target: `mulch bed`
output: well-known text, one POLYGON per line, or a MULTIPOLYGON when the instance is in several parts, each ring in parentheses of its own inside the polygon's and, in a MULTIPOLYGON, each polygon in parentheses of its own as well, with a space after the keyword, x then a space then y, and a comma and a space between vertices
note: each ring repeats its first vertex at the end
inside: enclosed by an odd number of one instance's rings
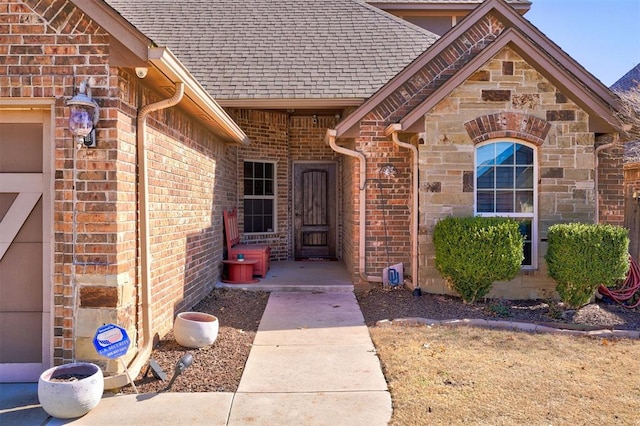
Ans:
MULTIPOLYGON (((167 381, 156 379, 151 372, 144 376, 145 368, 135 382, 139 393, 168 391, 173 392, 235 392, 237 388, 263 313, 269 297, 268 293, 237 290, 215 289, 210 295, 192 309, 217 316, 220 322, 218 338, 212 346, 199 349, 189 349, 176 344, 172 332, 164 337, 154 349, 152 357, 168 376, 167 381), (178 359, 190 352, 194 360, 192 365, 176 378, 170 389, 165 390, 174 373, 174 369, 178 359)), ((603 328, 607 329, 640 330, 640 313, 638 309, 628 309, 620 306, 599 301, 577 310, 565 310, 562 305, 551 301, 523 301, 485 300, 471 305, 463 303, 459 297, 426 294, 416 297, 406 288, 388 289, 377 287, 368 291, 355 293, 367 325, 374 326, 378 320, 419 317, 437 320, 452 319, 499 319, 540 324, 554 324, 565 328, 580 329, 603 328)), ((124 393, 134 393, 133 387, 129 386, 119 390, 124 393)))

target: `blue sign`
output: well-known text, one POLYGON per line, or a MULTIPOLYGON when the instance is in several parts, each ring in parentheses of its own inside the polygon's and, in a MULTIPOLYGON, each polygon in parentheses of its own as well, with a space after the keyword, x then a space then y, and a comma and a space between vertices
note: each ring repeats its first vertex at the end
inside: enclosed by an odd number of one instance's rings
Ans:
POLYGON ((98 329, 94 338, 93 343, 96 350, 100 355, 111 359, 115 359, 125 355, 127 352, 130 344, 130 340, 125 329, 115 324, 107 324, 98 329))

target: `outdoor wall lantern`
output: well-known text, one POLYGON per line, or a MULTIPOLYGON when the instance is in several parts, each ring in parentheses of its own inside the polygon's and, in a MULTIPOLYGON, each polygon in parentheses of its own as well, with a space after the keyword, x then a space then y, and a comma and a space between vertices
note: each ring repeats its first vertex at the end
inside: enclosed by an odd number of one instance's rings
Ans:
POLYGON ((69 130, 76 136, 78 136, 83 144, 88 147, 95 147, 96 143, 95 134, 95 127, 99 120, 99 107, 95 100, 91 98, 91 88, 88 80, 84 80, 80 85, 78 89, 78 93, 66 103, 70 107, 69 130))
POLYGON ((395 166, 389 163, 387 163, 379 167, 378 172, 382 175, 388 178, 392 178, 396 176, 397 172, 397 170, 395 166))

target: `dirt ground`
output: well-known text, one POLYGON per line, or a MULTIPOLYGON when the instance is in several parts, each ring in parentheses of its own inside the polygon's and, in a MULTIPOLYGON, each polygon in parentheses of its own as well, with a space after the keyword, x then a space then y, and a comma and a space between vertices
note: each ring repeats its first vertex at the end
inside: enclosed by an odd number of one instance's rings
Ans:
POLYGON ((638 382, 633 379, 640 343, 637 339, 617 339, 520 332, 476 327, 427 326, 397 327, 375 327, 370 330, 393 401, 392 425, 638 425, 640 406, 638 395, 638 382))
MULTIPOLYGON (((193 311, 205 312, 216 316, 219 321, 219 331, 217 339, 212 346, 196 349, 182 347, 177 344, 172 332, 165 336, 155 347, 151 357, 167 375, 167 381, 162 381, 154 377, 151 371, 145 375, 146 367, 134 382, 139 393, 167 391, 174 392, 235 392, 237 388, 263 313, 267 303, 269 294, 264 292, 251 292, 236 290, 215 289, 210 295, 194 307, 193 311), (175 366, 179 359, 189 352, 193 357, 193 364, 175 379, 170 389, 166 389, 174 373, 175 366)), ((121 393, 134 393, 133 387, 129 386, 121 389, 121 393)))
MULTIPOLYGON (((182 347, 176 343, 171 333, 164 337, 155 348, 151 358, 159 364, 169 378, 164 382, 154 377, 150 371, 145 375, 145 368, 135 382, 139 393, 166 391, 173 392, 232 392, 236 391, 268 298, 269 293, 234 290, 217 289, 192 309, 217 316, 220 322, 218 338, 212 346, 200 349, 190 349, 182 347), (191 353, 194 359, 193 364, 176 378, 170 389, 166 390, 177 362, 185 353, 191 353)), ((574 311, 567 311, 559 304, 542 301, 525 301, 517 302, 494 300, 479 302, 473 305, 464 304, 459 298, 426 294, 415 298, 410 291, 404 288, 388 290, 377 288, 370 291, 358 293, 357 297, 367 325, 372 326, 379 320, 418 317, 433 319, 479 318, 540 323, 557 323, 567 327, 584 329, 597 328, 610 328, 640 330, 640 311, 598 302, 574 311)), ((125 393, 135 392, 130 385, 120 390, 125 393)))
POLYGON ((450 296, 425 294, 419 297, 414 297, 411 292, 403 288, 389 290, 375 289, 358 295, 358 301, 367 325, 372 326, 379 320, 418 317, 438 320, 451 319, 500 319, 517 322, 525 322, 561 326, 567 328, 588 330, 593 329, 610 328, 630 330, 640 330, 640 310, 627 308, 598 300, 577 310, 565 310, 562 304, 548 300, 526 301, 492 300, 480 301, 472 305, 463 303, 460 298, 450 296))

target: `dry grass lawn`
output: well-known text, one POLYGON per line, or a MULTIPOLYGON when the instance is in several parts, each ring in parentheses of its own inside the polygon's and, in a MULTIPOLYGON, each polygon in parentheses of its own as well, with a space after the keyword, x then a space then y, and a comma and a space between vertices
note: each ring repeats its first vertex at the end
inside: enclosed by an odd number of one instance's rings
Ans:
POLYGON ((394 410, 391 425, 397 425, 640 425, 640 341, 626 339, 620 340, 552 335, 467 327, 395 327, 371 327, 371 335, 379 354, 392 396, 394 410))

